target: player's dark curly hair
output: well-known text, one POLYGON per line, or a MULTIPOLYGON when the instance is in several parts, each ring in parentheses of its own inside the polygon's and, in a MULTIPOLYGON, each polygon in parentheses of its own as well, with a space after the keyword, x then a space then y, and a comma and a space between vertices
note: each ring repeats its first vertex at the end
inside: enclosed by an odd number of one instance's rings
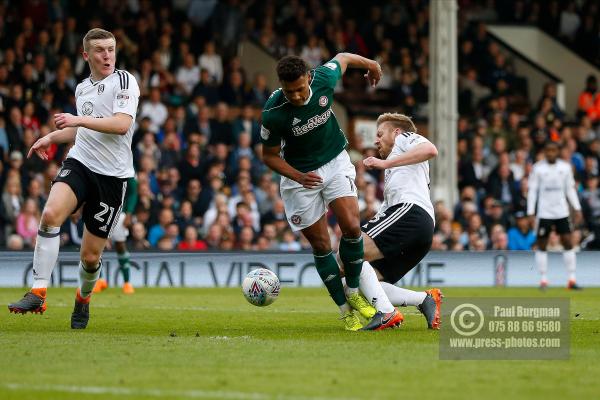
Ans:
POLYGON ((279 60, 276 69, 278 77, 280 81, 288 82, 292 82, 304 75, 308 72, 309 68, 305 61, 300 57, 292 55, 283 57, 279 60))

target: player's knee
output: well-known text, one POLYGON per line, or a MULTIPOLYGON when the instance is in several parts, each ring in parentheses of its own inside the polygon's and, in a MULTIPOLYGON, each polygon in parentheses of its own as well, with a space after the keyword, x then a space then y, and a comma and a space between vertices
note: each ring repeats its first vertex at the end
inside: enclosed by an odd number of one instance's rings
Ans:
POLYGON ((361 234, 360 223, 360 219, 358 215, 355 215, 350 213, 346 213, 346 215, 344 215, 338 219, 338 223, 343 236, 349 238, 358 238, 361 234))
POLYGON ((57 226, 61 226, 64 221, 61 221, 61 212, 57 207, 47 204, 42 213, 41 219, 40 220, 40 224, 46 226, 50 226, 54 227, 57 226))
POLYGON ((329 243, 329 238, 325 239, 321 239, 315 240, 311 244, 312 247, 315 254, 326 254, 332 251, 330 241, 329 243))
POLYGON ((85 270, 89 271, 93 271, 97 269, 100 259, 101 254, 96 252, 87 250, 87 251, 83 250, 81 254, 81 261, 83 265, 85 270))
POLYGON ((359 222, 357 218, 356 220, 356 224, 353 224, 349 226, 342 228, 340 227, 342 232, 342 236, 346 238, 358 238, 361 236, 361 232, 359 222))

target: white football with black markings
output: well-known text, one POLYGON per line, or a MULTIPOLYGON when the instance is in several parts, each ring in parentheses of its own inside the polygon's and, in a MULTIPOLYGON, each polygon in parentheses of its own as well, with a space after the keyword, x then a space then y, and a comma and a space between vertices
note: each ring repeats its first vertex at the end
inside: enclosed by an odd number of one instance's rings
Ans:
POLYGON ((242 291, 247 301, 252 304, 260 307, 272 304, 278 297, 280 290, 280 282, 276 274, 269 270, 264 268, 260 268, 252 271, 247 274, 242 283, 242 291))

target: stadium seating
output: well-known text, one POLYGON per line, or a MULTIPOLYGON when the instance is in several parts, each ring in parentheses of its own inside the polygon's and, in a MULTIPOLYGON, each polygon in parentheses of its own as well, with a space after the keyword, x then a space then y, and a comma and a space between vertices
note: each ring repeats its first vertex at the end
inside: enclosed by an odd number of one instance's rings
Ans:
MULTIPOLYGON (((92 26, 102 26, 114 32, 118 45, 117 66, 135 74, 142 92, 133 149, 139 187, 139 198, 129 240, 131 249, 193 250, 214 249, 296 250, 309 247, 307 241, 289 231, 278 189, 278 178, 261 163, 260 109, 273 88, 266 88, 264 75, 247 76, 237 54, 237 43, 243 39, 251 39, 273 55, 300 54, 314 67, 343 50, 374 58, 382 65, 385 76, 376 90, 367 89, 362 73, 347 73, 335 94, 354 116, 397 110, 420 119, 427 118, 429 74, 429 13, 427 1, 395 2, 374 2, 367 7, 312 7, 301 2, 191 2, 184 8, 177 8, 186 2, 142 2, 138 10, 127 2, 99 1, 104 7, 89 11, 87 2, 73 2, 66 9, 62 2, 9 2, 0 12, 0 94, 0 144, 2 201, 0 205, 0 247, 13 249, 32 248, 35 237, 29 228, 36 225, 52 180, 69 146, 53 146, 48 161, 24 157, 35 139, 53 130, 52 115, 60 111, 75 112, 73 89, 89 72, 80 56, 82 35, 92 26), (159 214, 169 208, 172 215, 159 223, 159 214), (156 239, 150 232, 171 232, 156 239)), ((555 88, 549 83, 542 99, 528 99, 527 82, 515 74, 510 60, 487 35, 484 21, 529 22, 548 29, 547 18, 559 18, 551 33, 584 47, 579 49, 598 63, 598 54, 586 50, 599 47, 586 29, 590 22, 597 27, 599 10, 587 4, 580 10, 569 3, 565 8, 546 15, 540 1, 526 2, 533 10, 523 10, 524 1, 514 0, 509 7, 485 7, 464 0, 459 25, 459 175, 460 201, 456 204, 437 204, 435 250, 512 249, 509 232, 526 203, 527 175, 543 141, 550 139, 565 144, 561 157, 573 164, 588 223, 577 228, 579 242, 600 227, 597 174, 600 163, 600 99, 594 105, 598 113, 586 106, 579 110, 563 110, 557 105, 555 88), (582 23, 574 29, 577 15, 582 23)), ((375 213, 382 190, 382 176, 359 167, 357 181, 360 192, 361 218, 368 219, 375 213)), ((78 247, 82 223, 72 217, 62 228, 62 246, 78 247)), ((354 154, 367 155, 371 151, 352 139, 354 154)), ((595 100, 600 96, 589 91, 582 76, 583 97, 595 100)), ((340 235, 332 220, 331 236, 340 235)), ((553 237, 550 246, 561 246, 553 237)))

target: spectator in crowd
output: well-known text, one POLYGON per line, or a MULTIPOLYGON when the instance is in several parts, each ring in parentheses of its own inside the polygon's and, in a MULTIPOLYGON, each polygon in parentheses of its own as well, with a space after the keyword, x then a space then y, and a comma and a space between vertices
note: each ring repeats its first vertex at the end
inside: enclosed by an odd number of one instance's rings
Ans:
POLYGON ((176 222, 178 225, 180 232, 184 232, 185 236, 185 229, 189 226, 193 226, 195 227, 200 225, 202 218, 198 217, 194 217, 192 203, 188 200, 184 200, 180 203, 178 212, 176 214, 176 222))
MULTIPOLYGON (((148 240, 151 246, 156 246, 160 239, 167 236, 167 229, 174 221, 173 211, 170 209, 164 208, 160 210, 158 223, 151 227, 148 233, 148 240)), ((170 238, 171 242, 174 238, 170 238)))
POLYGON ((215 118, 211 121, 210 128, 211 132, 210 137, 208 140, 209 150, 219 143, 229 146, 233 145, 233 127, 229 117, 229 106, 223 102, 219 102, 216 106, 216 113, 215 118))
MULTIPOLYGON (((179 231, 179 226, 174 222, 172 222, 167 225, 164 236, 161 237, 158 242, 158 248, 162 250, 171 250, 176 249, 178 245, 180 240, 179 231)), ((164 210, 168 208, 164 208, 164 210)))
POLYGON ((487 193, 502 203, 506 208, 513 208, 513 202, 517 200, 518 196, 516 189, 516 185, 509 164, 506 162, 501 163, 503 164, 498 165, 497 169, 493 171, 488 180, 488 188, 487 193))
POLYGON ((202 218, 208 209, 213 197, 212 191, 210 187, 203 188, 200 180, 196 179, 191 179, 187 185, 186 192, 184 197, 184 201, 190 202, 192 209, 192 214, 194 218, 202 218))
POLYGON ((161 93, 159 88, 155 87, 150 90, 150 96, 149 100, 143 101, 140 107, 140 118, 148 117, 150 120, 150 124, 149 128, 154 134, 158 133, 160 128, 164 123, 168 116, 168 111, 166 106, 161 101, 161 93))
POLYGON ((12 174, 6 181, 2 196, 2 203, 6 224, 5 228, 10 234, 14 225, 21 210, 23 203, 21 184, 18 174, 12 174))
POLYGON ((516 221, 516 226, 511 227, 508 232, 508 250, 532 250, 536 240, 536 236, 534 231, 530 225, 529 219, 524 211, 517 211, 514 216, 516 221))
POLYGON ((220 92, 220 99, 224 102, 230 106, 235 107, 239 107, 244 105, 246 101, 247 96, 241 72, 237 71, 233 71, 229 76, 228 80, 221 85, 220 92))
POLYGON ((16 219, 16 233, 22 237, 24 242, 28 247, 33 248, 35 245, 35 241, 37 234, 40 217, 40 212, 36 200, 27 197, 16 219))
POLYGON ((224 233, 223 227, 217 223, 210 226, 206 235, 205 240, 207 244, 209 249, 218 249, 222 238, 224 233))
POLYGON ((200 70, 199 80, 192 90, 191 97, 195 99, 196 98, 201 97, 205 100, 206 105, 213 106, 219 102, 220 98, 219 87, 212 78, 208 69, 204 68, 200 70))
POLYGON ((223 77, 223 65, 222 60, 220 55, 216 53, 215 44, 213 41, 207 41, 204 46, 204 51, 200 56, 198 62, 199 68, 207 70, 211 79, 214 83, 218 85, 222 83, 223 77))
POLYGON ((81 218, 81 211, 78 211, 70 216, 61 227, 61 247, 70 247, 74 249, 79 249, 81 245, 83 237, 84 225, 83 221, 81 218))
POLYGON ((256 73, 254 77, 254 81, 247 94, 246 103, 255 106, 262 107, 267 100, 271 94, 271 92, 267 86, 267 81, 266 76, 262 73, 256 73))
POLYGON ((308 39, 307 43, 302 46, 302 50, 300 56, 305 59, 311 68, 315 68, 322 64, 323 60, 327 58, 328 53, 326 49, 323 48, 322 44, 317 36, 313 34, 308 39))
POLYGON ((569 1, 566 8, 561 11, 560 16, 560 20, 559 35, 565 39, 571 42, 575 39, 575 35, 581 24, 581 19, 576 12, 575 8, 576 6, 574 1, 569 1))
POLYGON ((233 131, 234 141, 238 142, 239 135, 243 132, 248 133, 251 139, 251 143, 253 146, 260 143, 260 125, 255 117, 255 112, 254 107, 248 104, 242 108, 242 111, 239 117, 234 120, 233 125, 233 131))
POLYGON ((137 222, 132 225, 131 234, 128 238, 127 248, 133 250, 144 250, 152 248, 150 244, 146 237, 146 230, 144 224, 140 222, 137 222))
POLYGON ((192 225, 185 226, 183 240, 178 243, 177 249, 187 251, 203 251, 208 249, 207 243, 202 240, 198 239, 198 232, 196 228, 192 225))
POLYGON ((301 245, 296 239, 295 235, 290 229, 286 229, 283 234, 282 238, 282 242, 280 244, 279 249, 282 251, 297 251, 301 250, 301 245))
POLYGON ((175 80, 176 78, 177 88, 181 95, 187 98, 191 95, 195 87, 200 81, 200 69, 195 63, 195 59, 193 53, 189 53, 185 55, 183 65, 179 67, 176 73, 175 80))
POLYGON ((483 147, 475 147, 472 151, 472 160, 461 160, 460 162, 458 175, 459 185, 459 189, 468 186, 480 189, 484 187, 484 181, 486 181, 489 173, 489 167, 484 164, 483 147))
POLYGON ((592 122, 596 122, 600 117, 600 97, 597 91, 597 80, 595 75, 589 75, 586 80, 585 88, 579 96, 578 103, 578 112, 579 116, 586 115, 592 122))

